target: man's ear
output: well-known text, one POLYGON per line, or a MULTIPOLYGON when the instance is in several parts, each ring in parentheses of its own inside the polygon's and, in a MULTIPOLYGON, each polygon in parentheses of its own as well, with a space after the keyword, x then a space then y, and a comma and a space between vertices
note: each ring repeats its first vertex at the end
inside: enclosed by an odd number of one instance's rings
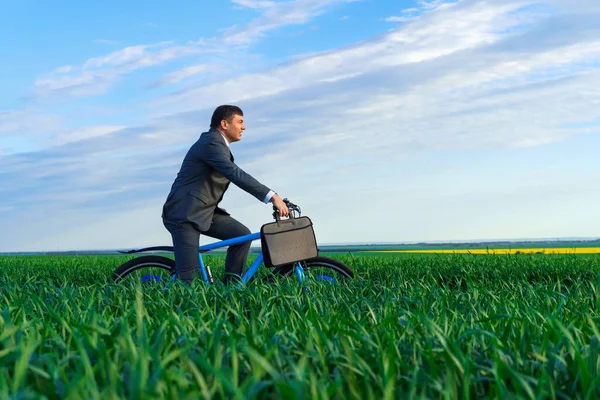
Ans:
POLYGON ((225 130, 227 129, 227 121, 225 120, 221 120, 221 128, 225 130))

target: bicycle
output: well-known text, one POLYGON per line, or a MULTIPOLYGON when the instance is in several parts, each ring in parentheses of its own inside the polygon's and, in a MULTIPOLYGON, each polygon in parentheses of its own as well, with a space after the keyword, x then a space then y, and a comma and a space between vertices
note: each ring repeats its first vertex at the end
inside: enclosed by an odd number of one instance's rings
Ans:
MULTIPOLYGON (((307 260, 282 265, 271 268, 271 273, 263 278, 267 281, 271 281, 275 278, 287 279, 294 274, 300 283, 309 279, 313 272, 321 268, 336 275, 314 275, 315 280, 335 283, 337 278, 352 280, 355 274, 347 265, 335 259, 318 255, 307 260)), ((129 276, 141 271, 143 273, 139 279, 144 283, 149 282, 160 282, 173 281, 177 278, 174 260, 168 257, 156 255, 145 255, 130 260, 119 266, 113 273, 111 278, 113 282, 117 283, 129 276), (157 272, 151 274, 151 270, 157 272)), ((256 240, 260 240, 260 231, 250 234, 199 246, 199 260, 200 276, 203 282, 210 285, 215 283, 209 266, 205 265, 202 255, 215 249, 256 240)), ((254 277, 260 266, 265 264, 262 249, 257 257, 241 278, 242 284, 250 282, 254 277)), ((152 251, 173 251, 173 246, 155 246, 119 252, 123 254, 134 254, 152 251)), ((283 199, 289 210, 289 218, 298 218, 301 214, 301 208, 287 199, 283 199)), ((277 220, 279 211, 273 206, 273 218, 277 220)))

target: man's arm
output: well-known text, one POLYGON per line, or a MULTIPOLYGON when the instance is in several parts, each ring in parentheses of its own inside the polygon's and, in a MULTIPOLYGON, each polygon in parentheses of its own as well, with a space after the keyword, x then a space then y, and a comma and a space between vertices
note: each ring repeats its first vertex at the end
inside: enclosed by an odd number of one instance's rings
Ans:
POLYGON ((265 203, 267 203, 271 201, 271 199, 275 193, 271 189, 267 195, 266 195, 264 200, 262 201, 265 203))
POLYGON ((259 182, 249 174, 244 171, 229 159, 229 150, 224 142, 208 140, 202 148, 202 160, 208 165, 218 171, 236 185, 265 203, 271 202, 279 211, 281 216, 288 216, 289 212, 284 202, 275 192, 259 182))
POLYGON ((263 202, 264 199, 270 191, 270 189, 245 172, 230 160, 228 148, 225 144, 212 140, 208 140, 202 148, 201 157, 202 161, 222 174, 230 181, 245 191, 251 194, 263 202))

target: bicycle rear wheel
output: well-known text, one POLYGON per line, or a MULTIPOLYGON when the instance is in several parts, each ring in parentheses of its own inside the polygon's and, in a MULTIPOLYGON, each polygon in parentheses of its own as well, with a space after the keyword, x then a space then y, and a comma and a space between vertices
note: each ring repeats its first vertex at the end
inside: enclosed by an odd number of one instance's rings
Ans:
POLYGON ((140 282, 144 284, 163 284, 170 280, 176 272, 174 260, 163 256, 149 255, 138 257, 128 261, 117 268, 113 273, 111 277, 112 281, 116 283, 123 281, 126 277, 128 282, 140 282))
MULTIPOLYGON (((342 281, 354 279, 354 274, 350 267, 335 259, 321 256, 318 256, 301 262, 302 267, 304 270, 304 278, 309 280, 322 281, 331 283, 335 283, 338 281, 342 281)), ((273 274, 286 278, 294 274, 294 264, 287 264, 275 268, 273 274)))

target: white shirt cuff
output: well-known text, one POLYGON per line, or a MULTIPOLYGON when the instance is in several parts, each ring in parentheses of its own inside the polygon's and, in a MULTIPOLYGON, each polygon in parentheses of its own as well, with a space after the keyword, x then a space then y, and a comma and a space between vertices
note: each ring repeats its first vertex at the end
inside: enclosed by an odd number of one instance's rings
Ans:
POLYGON ((268 203, 271 199, 272 197, 275 193, 274 191, 270 190, 268 194, 266 196, 264 200, 264 203, 268 203))

